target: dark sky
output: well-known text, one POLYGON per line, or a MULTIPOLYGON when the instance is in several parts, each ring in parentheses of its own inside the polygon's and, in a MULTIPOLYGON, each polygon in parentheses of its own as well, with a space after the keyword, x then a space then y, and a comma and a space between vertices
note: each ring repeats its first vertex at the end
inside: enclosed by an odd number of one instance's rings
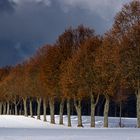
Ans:
POLYGON ((3 66, 18 63, 25 59, 34 53, 36 49, 44 44, 48 43, 52 43, 56 40, 58 35, 62 33, 64 30, 70 26, 74 27, 80 24, 83 24, 92 28, 94 28, 97 33, 102 34, 111 27, 113 22, 113 18, 115 15, 121 8, 123 4, 131 0, 0 0, 0 66, 3 66))

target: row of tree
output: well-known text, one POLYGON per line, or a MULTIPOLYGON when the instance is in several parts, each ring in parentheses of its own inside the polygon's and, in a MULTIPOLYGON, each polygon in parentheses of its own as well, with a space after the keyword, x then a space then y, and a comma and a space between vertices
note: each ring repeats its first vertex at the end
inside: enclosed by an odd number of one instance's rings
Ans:
POLYGON ((127 98, 125 94, 127 90, 131 90, 131 93, 136 95, 137 101, 137 126, 140 127, 140 1, 134 1, 125 5, 124 5, 121 11, 117 14, 112 28, 103 36, 96 35, 94 30, 80 25, 76 29, 70 28, 66 30, 63 34, 59 36, 56 42, 52 45, 46 45, 38 50, 35 55, 21 64, 19 64, 14 67, 6 67, 0 69, 0 114, 9 114, 11 105, 14 109, 14 113, 17 115, 19 110, 23 110, 19 106, 22 101, 25 116, 28 116, 27 105, 27 101, 29 102, 30 114, 33 118, 33 112, 34 114, 32 104, 35 99, 37 103, 37 118, 40 119, 40 108, 43 107, 44 121, 46 121, 46 111, 48 104, 49 106, 51 119, 51 123, 55 123, 55 102, 59 103, 60 124, 63 124, 63 118, 64 106, 66 102, 68 121, 68 126, 71 126, 71 105, 73 102, 78 118, 78 126, 82 128, 82 119, 81 104, 84 99, 90 100, 91 108, 91 127, 95 127, 95 110, 100 97, 105 98, 104 111, 104 127, 108 127, 108 120, 109 104, 112 99, 118 99, 119 102, 126 101, 127 98), (43 103, 43 106, 40 104, 43 103))

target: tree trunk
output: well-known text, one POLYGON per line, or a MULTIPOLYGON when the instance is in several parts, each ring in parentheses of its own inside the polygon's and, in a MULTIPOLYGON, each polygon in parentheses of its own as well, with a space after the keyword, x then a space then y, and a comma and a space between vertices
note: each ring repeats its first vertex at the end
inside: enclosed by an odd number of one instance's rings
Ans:
POLYGON ((7 113, 5 114, 9 115, 10 111, 10 104, 8 100, 7 103, 7 113))
POLYGON ((12 105, 9 111, 9 115, 12 115, 12 105))
POLYGON ((104 127, 108 127, 108 119, 109 105, 109 96, 107 95, 105 96, 106 100, 104 107, 104 127))
POLYGON ((47 105, 46 104, 46 99, 43 99, 43 109, 44 121, 46 122, 47 121, 46 114, 47 105))
POLYGON ((71 113, 70 108, 70 99, 67 99, 67 111, 68 123, 68 127, 71 127, 71 114, 70 111, 71 113))
POLYGON ((64 99, 61 99, 60 107, 59 114, 60 115, 59 122, 60 125, 63 125, 63 115, 64 103, 64 99))
POLYGON ((27 111, 27 98, 23 98, 24 111, 24 116, 28 117, 26 116, 28 116, 27 111))
POLYGON ((14 113, 15 115, 18 115, 18 104, 19 104, 19 100, 17 104, 17 100, 16 99, 14 100, 14 111, 13 111, 13 108, 11 108, 11 113, 14 113), (12 111, 13 111, 13 112, 12 111))
POLYGON ((15 104, 14 108, 15 106, 15 115, 18 115, 17 108, 17 104, 15 104))
POLYGON ((0 115, 2 115, 2 102, 0 102, 0 115))
POLYGON ((91 92, 91 127, 95 127, 95 108, 99 100, 99 96, 98 94, 96 100, 94 99, 94 95, 92 91, 91 92))
POLYGON ((119 126, 122 127, 122 118, 121 120, 122 114, 122 102, 120 100, 120 109, 119 113, 120 119, 119 126))
POLYGON ((19 115, 22 115, 22 111, 24 108, 23 109, 23 105, 24 104, 20 103, 19 108, 19 115))
POLYGON ((54 111, 54 99, 50 99, 49 101, 50 111, 50 122, 53 124, 55 124, 55 120, 54 111))
POLYGON ((74 98, 74 103, 78 117, 78 127, 83 127, 82 122, 81 109, 81 100, 78 100, 77 103, 75 99, 74 98))
POLYGON ((140 87, 137 92, 137 127, 140 128, 140 87))
POLYGON ((6 103, 4 101, 3 106, 3 113, 5 116, 6 112, 6 103))
POLYGON ((115 111, 114 116, 117 117, 117 105, 115 103, 115 111))
POLYGON ((38 98, 37 101, 37 106, 38 104, 37 109, 37 119, 40 119, 40 112, 41 102, 41 98, 38 98))
POLYGON ((32 103, 32 99, 30 99, 30 116, 33 117, 33 112, 32 103))
POLYGON ((95 105, 94 96, 91 92, 91 127, 95 127, 95 105))

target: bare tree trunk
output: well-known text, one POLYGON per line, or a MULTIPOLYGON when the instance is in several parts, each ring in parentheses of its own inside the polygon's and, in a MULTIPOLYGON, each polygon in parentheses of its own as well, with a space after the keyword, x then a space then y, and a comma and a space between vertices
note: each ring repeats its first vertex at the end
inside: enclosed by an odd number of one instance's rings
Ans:
POLYGON ((92 91, 91 92, 91 127, 95 127, 95 108, 97 104, 99 99, 99 94, 97 97, 95 101, 94 96, 94 95, 92 91))
POLYGON ((63 115, 64 103, 64 99, 61 99, 60 105, 59 116, 60 114, 59 123, 61 125, 63 125, 63 115))
POLYGON ((109 105, 109 96, 107 95, 105 96, 106 100, 104 107, 104 127, 108 127, 108 119, 109 105))
POLYGON ((12 109, 11 109, 15 115, 18 115, 18 105, 20 102, 20 100, 16 101, 18 100, 15 98, 13 104, 14 102, 14 112, 12 107, 12 109))
POLYGON ((10 104, 8 100, 7 103, 7 113, 5 114, 9 115, 10 109, 10 104))
POLYGON ((70 99, 67 99, 67 111, 68 123, 68 127, 71 127, 71 114, 70 111, 71 113, 70 108, 70 99))
POLYGON ((33 112, 32 103, 32 99, 30 99, 30 116, 33 117, 33 112))
POLYGON ((6 103, 4 101, 3 106, 3 113, 5 116, 6 112, 6 103))
POLYGON ((49 101, 50 111, 50 119, 52 120, 50 120, 52 124, 55 124, 55 120, 54 111, 54 99, 50 99, 49 101))
POLYGON ((47 121, 46 114, 47 104, 46 106, 47 102, 46 104, 46 99, 43 99, 43 109, 44 121, 46 122, 47 121))
POLYGON ((20 103, 19 108, 19 115, 22 115, 22 111, 24 108, 23 109, 23 105, 24 104, 20 103))
POLYGON ((15 104, 14 108, 15 106, 15 115, 18 115, 17 108, 17 104, 15 104))
POLYGON ((37 101, 37 106, 38 104, 37 109, 37 119, 40 119, 40 112, 41 102, 41 98, 38 98, 37 101))
POLYGON ((115 103, 115 112, 114 116, 117 117, 117 105, 115 103))
POLYGON ((140 87, 137 92, 137 127, 140 128, 140 87))
POLYGON ((9 115, 12 115, 12 105, 9 111, 9 115))
POLYGON ((120 100, 120 109, 119 113, 120 119, 119 126, 122 127, 122 118, 121 120, 122 116, 122 102, 120 100))
POLYGON ((27 98, 23 98, 24 111, 24 116, 28 117, 26 116, 28 116, 27 111, 27 98))
POLYGON ((91 127, 95 127, 95 105, 94 96, 91 92, 91 127))
POLYGON ((81 102, 80 98, 77 102, 76 99, 74 99, 74 103, 78 117, 78 127, 83 127, 82 122, 81 109, 81 102))
POLYGON ((0 115, 2 115, 2 102, 0 102, 0 115))

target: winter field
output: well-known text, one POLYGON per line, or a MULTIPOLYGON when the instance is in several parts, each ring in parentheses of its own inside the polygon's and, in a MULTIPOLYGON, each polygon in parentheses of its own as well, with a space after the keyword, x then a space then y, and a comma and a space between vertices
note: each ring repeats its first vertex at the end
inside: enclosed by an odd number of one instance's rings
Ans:
POLYGON ((47 118, 49 122, 43 122, 42 120, 38 120, 34 118, 27 117, 21 116, 7 116, 4 115, 0 116, 0 140, 79 140, 130 140, 140 140, 140 130, 136 128, 136 119, 124 118, 122 119, 122 123, 124 127, 125 128, 119 128, 119 118, 109 118, 109 128, 103 128, 103 118, 101 117, 96 117, 96 128, 90 128, 90 117, 88 116, 83 116, 83 122, 84 128, 77 128, 76 126, 77 122, 77 118, 76 116, 72 116, 72 124, 73 124, 72 128, 68 128, 66 124, 67 120, 66 116, 64 116, 64 125, 62 126, 58 125, 59 116, 56 116, 56 124, 54 125, 50 124, 49 121, 49 117, 47 118))

